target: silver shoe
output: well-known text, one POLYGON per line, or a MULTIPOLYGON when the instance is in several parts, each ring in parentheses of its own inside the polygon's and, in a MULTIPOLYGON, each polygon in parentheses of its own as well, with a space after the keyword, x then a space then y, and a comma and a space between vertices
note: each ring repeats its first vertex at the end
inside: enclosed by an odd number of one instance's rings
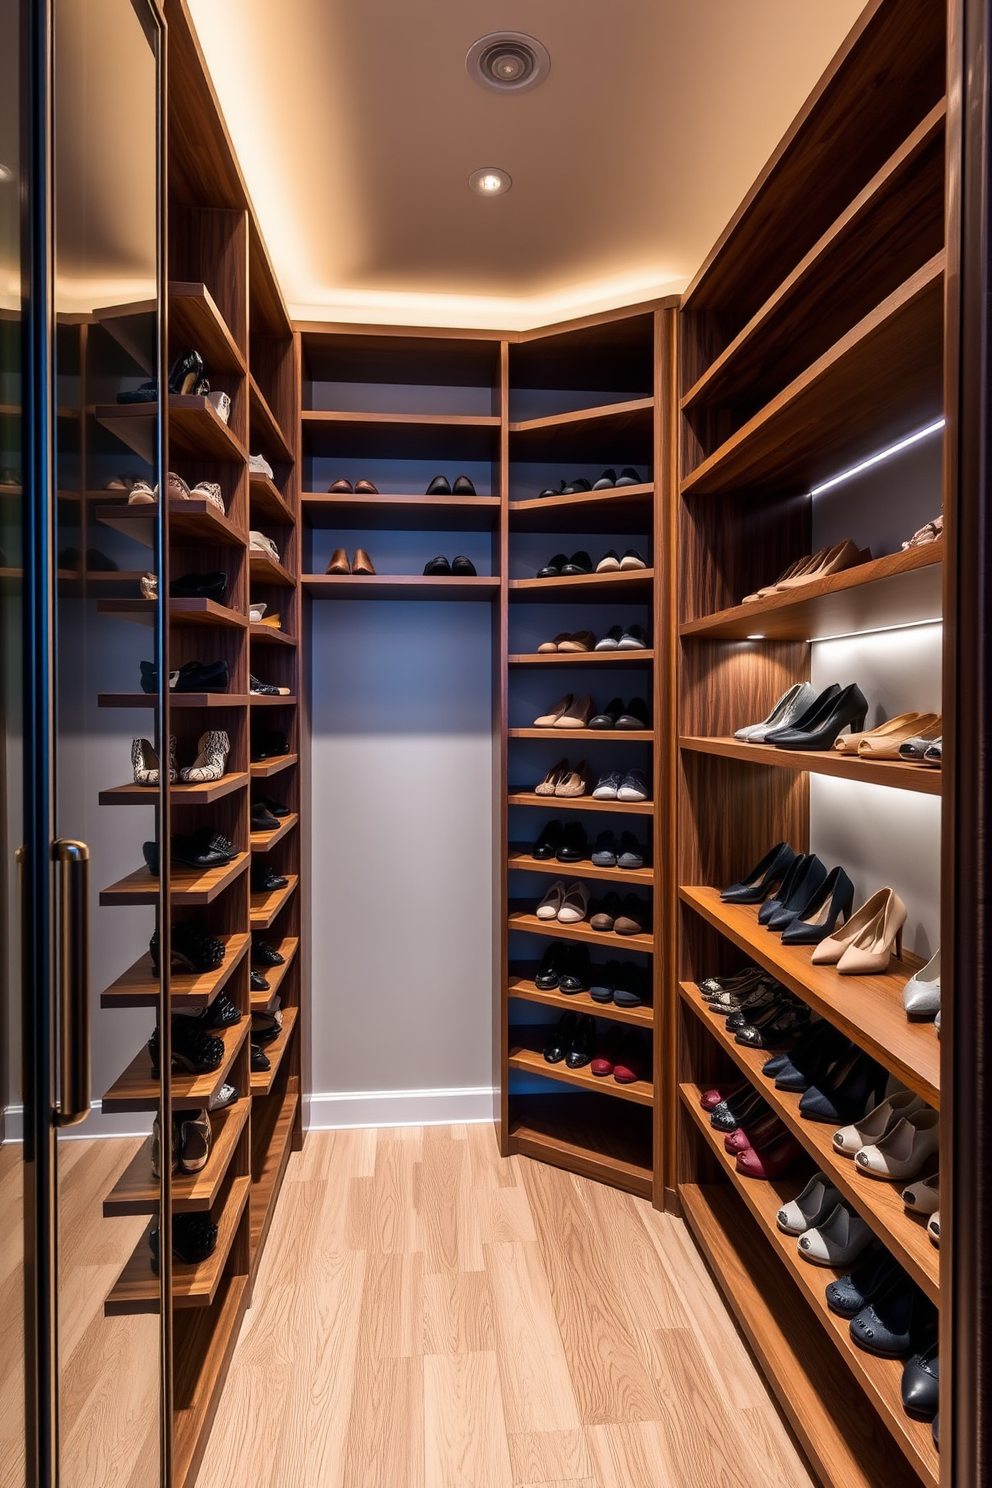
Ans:
POLYGON ((809 682, 802 682, 794 685, 780 698, 766 719, 761 722, 743 727, 735 731, 734 737, 743 742, 763 742, 767 735, 775 729, 791 727, 807 709, 818 695, 817 690, 809 682))
POLYGON ((909 1018, 915 1020, 929 1019, 940 1013, 941 1004, 941 954, 939 948, 929 962, 907 981, 903 989, 903 998, 904 1008, 909 1018))

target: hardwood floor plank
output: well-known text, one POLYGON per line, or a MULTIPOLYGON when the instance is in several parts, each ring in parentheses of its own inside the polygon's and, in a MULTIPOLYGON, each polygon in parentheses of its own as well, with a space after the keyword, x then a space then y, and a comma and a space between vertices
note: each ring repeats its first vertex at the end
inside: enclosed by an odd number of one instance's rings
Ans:
POLYGON ((425 1276, 423 1280, 423 1353, 428 1354, 465 1354, 494 1351, 495 1345, 489 1279, 483 1271, 469 1271, 454 1274, 446 1273, 425 1276))
POLYGON ((553 1484, 587 1477, 593 1471, 583 1430, 577 1429, 572 1431, 511 1433, 508 1439, 514 1485, 527 1484, 553 1484))
MULTIPOLYGON (((424 1488, 424 1362, 423 1358, 377 1359, 360 1343, 353 1382, 352 1407, 345 1444, 343 1488, 424 1488)), ((313 1479, 323 1487, 322 1478, 313 1479)))
POLYGON ((459 1208, 458 1197, 465 1187, 463 1176, 467 1158, 464 1143, 452 1141, 449 1130, 440 1126, 425 1130, 423 1141, 423 1159, 419 1166, 418 1178, 425 1267, 427 1275, 459 1270, 459 1208))
POLYGON ((569 1430, 582 1425, 539 1244, 487 1245, 486 1258, 492 1296, 496 1346, 507 1426, 509 1433, 569 1430))
POLYGON ((473 1353, 432 1355, 424 1359, 424 1406, 425 1488, 513 1488, 510 1458, 500 1403, 500 1379, 494 1351, 473 1353))
MULTIPOLYGON (((676 1475, 668 1455, 666 1438, 659 1422, 605 1425, 587 1428, 585 1433, 599 1488, 703 1488, 698 1477, 681 1479, 676 1475)), ((740 1477, 715 1479, 710 1488, 736 1488, 749 1480, 740 1477)))

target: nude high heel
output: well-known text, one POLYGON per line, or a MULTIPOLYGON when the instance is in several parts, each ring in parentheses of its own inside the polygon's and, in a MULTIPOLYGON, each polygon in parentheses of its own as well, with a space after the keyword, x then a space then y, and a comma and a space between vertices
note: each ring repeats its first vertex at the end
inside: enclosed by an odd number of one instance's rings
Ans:
POLYGON ((883 893, 887 896, 879 913, 848 945, 837 963, 837 972, 842 975, 879 975, 887 971, 894 948, 897 958, 902 958, 903 929, 907 916, 906 906, 893 889, 885 889, 883 893))
MULTIPOLYGON (((884 909, 890 895, 897 898, 889 887, 877 891, 832 935, 821 941, 812 954, 812 964, 825 965, 837 964, 849 946, 861 936, 864 931, 876 921, 884 909)), ((905 910, 900 899, 899 904, 905 910)))

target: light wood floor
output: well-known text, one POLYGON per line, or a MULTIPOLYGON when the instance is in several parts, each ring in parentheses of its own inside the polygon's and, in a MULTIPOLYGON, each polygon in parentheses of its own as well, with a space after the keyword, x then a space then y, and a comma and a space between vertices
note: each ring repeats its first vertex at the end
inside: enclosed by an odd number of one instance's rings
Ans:
POLYGON ((491 1126, 313 1133, 291 1163, 197 1488, 608 1488, 809 1488, 811 1480, 682 1223, 655 1212, 646 1202, 522 1158, 500 1160, 491 1126))

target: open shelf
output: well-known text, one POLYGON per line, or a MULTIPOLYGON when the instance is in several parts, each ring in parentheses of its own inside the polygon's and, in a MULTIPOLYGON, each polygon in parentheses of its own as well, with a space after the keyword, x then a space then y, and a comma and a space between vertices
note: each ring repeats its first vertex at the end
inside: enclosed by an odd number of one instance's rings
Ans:
POLYGON ((207 374, 229 373, 242 376, 246 369, 245 359, 209 290, 203 283, 171 281, 168 286, 169 312, 169 331, 174 344, 195 347, 203 356, 207 374))
POLYGON ((263 1011, 268 1009, 273 999, 280 991, 281 986, 299 949, 300 941, 298 937, 287 936, 280 939, 272 948, 284 956, 283 964, 268 968, 258 968, 269 983, 268 991, 251 992, 250 996, 251 1010, 256 1011, 263 1011))
MULTIPOLYGON (((245 694, 225 693, 192 693, 170 692, 170 708, 175 709, 196 709, 239 708, 257 700, 245 694)), ((112 708, 156 708, 158 702, 157 695, 138 692, 122 692, 118 693, 100 693, 97 700, 99 707, 112 708)))
POLYGON ((557 859, 543 860, 534 859, 527 844, 509 844, 507 869, 540 873, 556 877, 573 877, 577 875, 584 879, 612 882, 617 885, 650 886, 654 883, 654 871, 650 866, 634 869, 624 869, 617 867, 596 867, 586 858, 577 863, 561 863, 557 859))
POLYGON ((299 757, 297 753, 289 753, 264 760, 250 763, 249 770, 251 779, 260 779, 269 778, 294 766, 298 763, 299 757))
POLYGON ((300 819, 298 813, 292 813, 287 816, 279 819, 279 827, 270 831, 251 831, 250 836, 250 846, 253 853, 264 854, 296 828, 300 819))
POLYGON ((803 751, 779 749, 773 745, 745 743, 730 737, 702 738, 682 737, 679 742, 680 749, 764 766, 806 771, 854 781, 931 795, 940 795, 942 788, 941 769, 902 761, 874 760, 856 755, 843 754, 833 749, 821 751, 803 751))
MULTIPOLYGON (((248 1100, 243 1099, 210 1116, 212 1135, 211 1149, 206 1166, 201 1172, 193 1174, 174 1172, 172 1176, 172 1206, 175 1213, 210 1211, 217 1199, 239 1139, 247 1124, 252 1105, 248 1100)), ((151 1156, 153 1139, 148 1137, 103 1202, 104 1217, 144 1214, 157 1214, 160 1200, 160 1181, 152 1175, 151 1156)))
MULTIPOLYGON (((168 602, 169 623, 174 626, 204 626, 245 629, 248 624, 248 617, 208 598, 170 598, 168 602)), ((116 616, 151 626, 155 623, 158 612, 158 600, 132 599, 104 599, 97 602, 97 613, 116 616)))
POLYGON ((251 642, 266 645, 296 648, 298 644, 297 638, 288 634, 282 630, 260 623, 256 623, 249 626, 249 638, 251 642))
POLYGON ((939 1303, 939 1253, 929 1240, 926 1228, 927 1218, 907 1210, 900 1199, 905 1183, 891 1183, 862 1176, 852 1159, 837 1154, 833 1146, 834 1125, 804 1120, 799 1111, 800 1095, 776 1090, 773 1081, 761 1075, 761 1067, 770 1056, 768 1050, 753 1050, 737 1044, 727 1031, 723 1019, 710 1011, 693 984, 680 983, 680 996, 725 1053, 735 1062, 808 1152, 816 1164, 859 1213, 913 1279, 935 1303, 939 1303))
POLYGON ((290 881, 285 887, 266 893, 251 893, 250 925, 253 930, 266 929, 270 928, 295 891, 299 882, 299 875, 287 875, 290 881))
POLYGON ((512 667, 571 666, 616 667, 628 668, 652 665, 656 657, 653 649, 635 650, 571 653, 521 653, 508 655, 508 664, 512 667))
POLYGON ((619 1007, 611 1002, 605 1004, 595 1001, 587 991, 567 995, 557 990, 545 990, 537 988, 531 979, 520 977, 511 972, 508 979, 507 994, 509 998, 540 1004, 554 1009, 561 1013, 571 1010, 610 1020, 630 1024, 651 1031, 654 1025, 654 1009, 648 1005, 632 1008, 619 1007))
POLYGON ((511 500, 508 505, 511 532, 620 533, 650 530, 653 520, 654 483, 648 482, 639 485, 566 495, 511 500))
POLYGON ((561 740, 570 739, 578 741, 630 742, 653 743, 655 736, 653 730, 635 730, 542 727, 507 729, 507 738, 550 740, 561 740))
POLYGON ((295 461, 293 450, 286 438, 280 425, 253 375, 248 373, 250 443, 254 449, 261 446, 278 461, 289 464, 295 461))
MULTIPOLYGON (((225 1045, 224 1058, 216 1071, 200 1074, 173 1070, 171 1084, 171 1104, 173 1109, 207 1107, 225 1080, 249 1032, 250 1019, 246 1017, 237 1025, 212 1031, 225 1045)), ((157 1112, 160 1096, 160 1079, 151 1073, 150 1055, 145 1045, 102 1098, 103 1112, 157 1112)))
MULTIPOLYGON (((556 938, 585 941, 608 950, 616 957, 622 956, 625 948, 631 951, 651 952, 654 948, 654 937, 649 934, 619 935, 614 932, 601 932, 591 929, 587 921, 574 924, 563 924, 556 920, 541 920, 535 914, 512 908, 507 919, 509 931, 523 931, 556 938)), ((582 875, 570 874, 563 876, 575 878, 582 875)))
POLYGON ((722 1135, 713 1131, 698 1103, 701 1091, 694 1085, 680 1086, 681 1099, 716 1160, 743 1201, 830 1338, 892 1438, 925 1483, 939 1485, 939 1457, 932 1443, 930 1424, 912 1420, 903 1410, 901 1400, 902 1360, 882 1359, 857 1347, 851 1339, 848 1319, 834 1315, 826 1304, 825 1287, 840 1276, 847 1270, 810 1265, 798 1251, 796 1237, 779 1231, 775 1217, 782 1204, 791 1201, 801 1191, 802 1183, 786 1179, 772 1182, 745 1178, 736 1171, 735 1159, 724 1150, 722 1135))
POLYGON ((511 1025, 508 1032, 509 1044, 509 1068, 544 1077, 590 1092, 594 1091, 639 1105, 652 1106, 654 1098, 653 1084, 648 1080, 639 1080, 631 1084, 619 1084, 612 1076, 597 1077, 591 1073, 589 1065, 577 1070, 569 1069, 564 1063, 550 1064, 542 1057, 541 1044, 553 1032, 553 1025, 527 1025, 519 1028, 511 1025))
MULTIPOLYGON (((226 462, 243 462, 248 458, 244 447, 205 396, 188 396, 170 395, 168 401, 170 455, 226 462)), ((99 405, 93 411, 97 421, 148 463, 153 463, 157 424, 158 405, 152 404, 99 405)))
MULTIPOLYGON (((249 780, 248 772, 236 772, 222 776, 218 781, 189 783, 171 782, 169 790, 170 803, 173 808, 184 805, 208 805, 246 786, 249 780)), ((131 783, 100 791, 98 799, 100 805, 127 804, 156 804, 159 794, 159 786, 144 786, 131 783)))
MULTIPOLYGON (((168 504, 168 524, 170 540, 180 540, 190 545, 244 546, 246 537, 214 503, 203 497, 191 497, 187 499, 171 499, 168 504)), ((157 507, 149 504, 130 505, 121 502, 96 506, 95 517, 104 525, 150 548, 154 546, 157 521, 157 507)))
MULTIPOLYGON (((174 1011, 207 1007, 224 987, 243 958, 251 942, 250 934, 233 932, 216 937, 224 943, 226 952, 220 967, 207 973, 172 972, 169 979, 170 1001, 174 1011)), ((101 994, 101 1006, 106 1008, 133 1007, 157 1008, 159 999, 159 982, 153 975, 150 953, 146 952, 101 994)))
POLYGON ((490 416, 322 411, 303 409, 302 430, 305 450, 317 456, 336 456, 341 458, 420 459, 487 461, 497 456, 501 420, 498 416, 490 416))
POLYGON ((254 550, 249 550, 249 568, 252 581, 280 587, 294 588, 296 583, 294 576, 281 563, 273 559, 268 554, 254 550))
POLYGON ((511 789, 508 799, 508 805, 537 807, 553 814, 563 811, 574 810, 642 815, 654 815, 654 805, 652 801, 640 802, 624 802, 613 800, 595 800, 591 796, 575 797, 563 797, 540 795, 535 792, 511 789))
POLYGON ((253 515, 257 513, 266 519, 281 525, 292 525, 295 519, 290 506, 272 479, 260 472, 249 472, 249 502, 253 515))
POLYGON ((252 707, 271 707, 290 706, 295 707, 298 701, 295 695, 282 696, 278 695, 262 695, 252 693, 247 700, 252 707))
POLYGON ((304 492, 302 498, 303 517, 311 527, 366 531, 392 530, 407 531, 488 531, 498 523, 500 500, 495 496, 437 496, 398 494, 370 495, 304 492))
POLYGON ((423 600, 427 601, 450 600, 464 601, 487 600, 497 597, 500 587, 500 578, 491 576, 466 577, 386 575, 328 575, 304 574, 301 581, 303 589, 316 599, 423 600))
MULTIPOLYGON (((216 1219, 218 1234, 216 1249, 207 1260, 195 1266, 185 1265, 174 1257, 172 1275, 172 1306, 176 1309, 209 1307, 214 1299, 243 1214, 249 1199, 251 1179, 246 1175, 232 1178, 220 1214, 216 1219)), ((104 1310, 107 1316, 159 1312, 160 1282, 151 1269, 147 1235, 159 1222, 152 1220, 106 1300, 104 1310)))
POLYGON ((252 1132, 252 1184, 250 1218, 250 1245, 251 1269, 254 1274, 268 1231, 291 1151, 293 1132, 299 1097, 295 1090, 288 1090, 284 1093, 261 1098, 253 1105, 254 1113, 252 1132))
POLYGON ((934 621, 942 619, 942 564, 944 545, 942 538, 926 545, 897 552, 758 601, 742 604, 681 624, 680 636, 710 640, 736 639, 803 640, 824 639, 892 626, 934 621))
POLYGON ((509 423, 511 459, 534 462, 561 459, 636 465, 648 462, 651 457, 654 415, 654 398, 646 397, 509 423))
POLYGON ((252 1096, 266 1096, 271 1092, 280 1067, 293 1035, 299 1011, 297 1007, 289 1007, 282 1010, 282 1028, 277 1038, 264 1046, 264 1051, 270 1062, 270 1070, 251 1073, 250 1082, 252 1096))
MULTIPOLYGON (((229 863, 210 869, 200 869, 172 863, 171 874, 170 898, 172 903, 190 907, 208 905, 243 872, 250 862, 250 853, 241 852, 229 863)), ((159 879, 151 875, 147 867, 143 867, 100 892, 99 901, 101 907, 140 905, 155 905, 158 901, 159 879)))
POLYGON ((904 983, 924 964, 906 951, 901 965, 894 957, 888 972, 880 976, 841 976, 833 966, 814 966, 811 961, 812 948, 784 946, 779 938, 757 922, 757 907, 724 903, 714 887, 680 887, 681 900, 841 1031, 935 1108, 939 1108, 940 1047, 932 1023, 909 1022, 901 1004, 904 983))
POLYGON ((684 478, 681 488, 687 497, 733 491, 754 495, 764 492, 807 490, 938 417, 942 410, 942 354, 944 253, 939 252, 684 478))
POLYGON ((601 602, 606 603, 650 603, 655 575, 652 568, 622 572, 609 572, 544 579, 537 578, 510 580, 508 586, 510 602, 545 603, 601 602))
POLYGON ((620 1105, 582 1092, 511 1097, 510 1148, 523 1156, 563 1168, 648 1199, 652 1197, 652 1113, 644 1107, 631 1103, 620 1105))

